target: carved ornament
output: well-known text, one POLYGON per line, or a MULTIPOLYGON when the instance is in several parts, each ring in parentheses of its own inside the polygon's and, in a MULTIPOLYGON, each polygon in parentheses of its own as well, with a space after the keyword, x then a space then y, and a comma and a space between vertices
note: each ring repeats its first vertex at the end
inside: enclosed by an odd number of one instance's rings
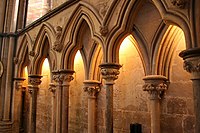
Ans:
POLYGON ((87 86, 83 88, 84 91, 88 93, 88 95, 92 97, 96 97, 98 93, 99 91, 100 93, 100 87, 98 86, 88 86, 87 88, 87 86))
POLYGON ((14 64, 17 64, 19 60, 17 57, 14 57, 14 64))
POLYGON ((165 92, 166 89, 167 91, 168 87, 167 83, 154 84, 150 83, 147 83, 143 86, 143 90, 148 92, 150 95, 150 99, 161 99, 161 95, 165 92))
POLYGON ((88 96, 93 98, 97 98, 96 97, 98 93, 98 91, 99 93, 101 89, 100 86, 100 82, 95 80, 86 80, 82 83, 84 83, 84 87, 83 90, 88 93, 88 96))
POLYGON ((108 33, 108 27, 106 26, 100 26, 100 32, 102 36, 106 36, 108 33))
POLYGON ((196 63, 195 64, 190 61, 185 60, 183 66, 184 70, 185 70, 190 73, 195 72, 200 72, 200 60, 196 63))
POLYGON ((181 9, 184 9, 187 2, 187 0, 170 0, 173 5, 181 9))
POLYGON ((101 72, 103 79, 108 80, 114 80, 118 79, 118 76, 120 73, 118 69, 108 68, 103 68, 105 69, 101 69, 101 72))
POLYGON ((23 81, 26 79, 24 78, 14 78, 15 82, 15 89, 18 90, 22 89, 22 92, 25 87, 23 87, 23 81))
POLYGON ((106 64, 101 64, 99 67, 101 68, 101 72, 102 78, 106 80, 107 84, 108 82, 113 83, 115 79, 116 80, 118 77, 118 76, 120 73, 119 69, 121 68, 121 65, 112 63, 104 63, 106 64))
POLYGON ((62 50, 63 46, 64 45, 62 45, 60 40, 62 31, 62 27, 58 26, 56 28, 56 35, 55 39, 56 39, 53 46, 53 50, 58 51, 56 52, 60 52, 62 50))
POLYGON ((49 86, 49 91, 53 93, 54 95, 56 90, 56 85, 52 83, 50 83, 49 86))
POLYGON ((43 76, 35 75, 29 75, 29 79, 28 77, 29 81, 29 84, 33 86, 37 86, 41 84, 42 80, 41 82, 41 77, 43 76))
POLYGON ((106 13, 109 7, 108 8, 108 3, 106 2, 104 3, 100 3, 98 6, 100 7, 99 10, 100 15, 105 16, 106 13))
POLYGON ((30 51, 29 54, 31 56, 35 56, 35 52, 34 51, 30 51))
POLYGON ((70 70, 61 70, 52 72, 54 75, 53 76, 53 80, 58 83, 60 84, 64 84, 62 83, 65 82, 65 81, 69 83, 71 81, 74 79, 72 75, 73 75, 74 71, 70 70))

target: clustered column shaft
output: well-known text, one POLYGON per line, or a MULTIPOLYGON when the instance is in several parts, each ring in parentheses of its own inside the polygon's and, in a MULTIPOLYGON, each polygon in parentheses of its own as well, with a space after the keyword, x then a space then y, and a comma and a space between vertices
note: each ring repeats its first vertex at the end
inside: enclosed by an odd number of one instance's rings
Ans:
POLYGON ((88 133, 96 133, 97 131, 97 125, 96 121, 97 113, 97 95, 100 90, 100 83, 98 81, 92 80, 85 80, 84 83, 84 91, 87 92, 88 96, 88 133))
POLYGON ((55 115, 56 109, 56 101, 55 97, 56 89, 56 85, 54 83, 50 83, 49 86, 49 91, 52 92, 52 133, 55 133, 56 131, 56 113, 55 115))
POLYGON ((15 82, 15 92, 16 94, 14 95, 18 96, 18 100, 15 99, 15 105, 17 106, 18 103, 19 105, 19 109, 18 111, 15 107, 15 111, 20 117, 20 121, 19 125, 20 131, 21 131, 25 130, 23 128, 23 118, 24 120, 23 115, 23 109, 24 111, 23 102, 25 102, 21 100, 23 100, 23 92, 25 91, 25 87, 23 87, 23 81, 26 79, 24 78, 14 78, 15 82))
POLYGON ((38 75, 29 75, 29 82, 28 80, 29 84, 28 87, 31 98, 30 99, 30 109, 29 124, 29 133, 36 133, 36 116, 37 100, 37 94, 39 89, 38 85, 39 86, 41 82, 41 80, 40 80, 42 76, 38 75))
POLYGON ((180 55, 184 60, 184 68, 187 72, 191 73, 191 79, 193 83, 193 88, 194 102, 194 106, 195 122, 195 133, 199 133, 200 131, 200 99, 200 48, 195 48, 191 49, 185 50, 180 53, 180 55))
POLYGON ((57 83, 56 86, 57 86, 56 93, 56 126, 56 133, 67 133, 68 131, 68 119, 69 97, 69 89, 70 81, 74 80, 73 79, 73 76, 72 76, 74 72, 73 70, 62 70, 64 69, 52 72, 53 74, 53 80, 57 83))
POLYGON ((113 133, 113 89, 114 81, 118 78, 119 72, 120 67, 121 69, 121 65, 112 63, 104 63, 106 64, 102 64, 99 66, 101 69, 102 78, 105 80, 106 98, 106 133, 113 133))
POLYGON ((149 99, 150 99, 151 118, 151 133, 160 133, 160 103, 161 97, 165 90, 167 90, 168 87, 167 82, 167 78, 163 76, 159 75, 148 75, 150 76, 146 76, 143 80, 145 81, 145 85, 143 86, 143 90, 148 92, 150 95, 149 99))

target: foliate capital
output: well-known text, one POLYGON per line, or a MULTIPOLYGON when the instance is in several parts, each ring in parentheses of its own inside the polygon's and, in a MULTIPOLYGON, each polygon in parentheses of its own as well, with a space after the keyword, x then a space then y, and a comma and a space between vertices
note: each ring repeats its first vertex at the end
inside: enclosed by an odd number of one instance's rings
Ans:
POLYGON ((96 97, 98 93, 98 91, 99 93, 101 89, 100 86, 100 82, 92 80, 86 80, 82 83, 84 83, 84 87, 83 90, 88 93, 88 96, 95 98, 96 98, 96 97))
POLYGON ((60 70, 52 72, 53 74, 53 80, 58 83, 61 84, 63 84, 65 82, 69 82, 73 80, 74 79, 72 75, 73 75, 74 71, 72 70, 60 70))
POLYGON ((29 75, 28 81, 30 86, 31 84, 33 87, 37 86, 41 84, 41 80, 42 76, 38 75, 29 75))
POLYGON ((192 73, 192 77, 195 78, 193 79, 200 78, 200 48, 192 48, 194 49, 190 49, 182 51, 182 52, 178 55, 184 59, 183 67, 184 69, 185 70, 190 73, 192 73))
MULTIPOLYGON (((26 79, 24 78, 14 78, 15 82, 15 86, 16 90, 17 90, 23 89, 23 81, 26 79)), ((22 90, 22 91, 23 91, 24 90, 22 90)))
POLYGON ((102 78, 106 80, 106 82, 110 82, 111 83, 115 81, 117 78, 118 80, 118 75, 120 74, 119 70, 121 67, 121 65, 112 63, 104 63, 106 64, 102 64, 99 66, 101 69, 102 78))
POLYGON ((143 86, 143 90, 148 92, 150 95, 150 99, 152 100, 161 99, 161 97, 168 88, 168 85, 167 78, 163 76, 159 75, 149 75, 151 76, 147 76, 144 78, 142 79, 146 82, 145 83, 143 86))
POLYGON ((199 59, 195 61, 196 60, 185 60, 183 66, 184 70, 185 70, 190 73, 199 72, 200 72, 200 57, 199 59))

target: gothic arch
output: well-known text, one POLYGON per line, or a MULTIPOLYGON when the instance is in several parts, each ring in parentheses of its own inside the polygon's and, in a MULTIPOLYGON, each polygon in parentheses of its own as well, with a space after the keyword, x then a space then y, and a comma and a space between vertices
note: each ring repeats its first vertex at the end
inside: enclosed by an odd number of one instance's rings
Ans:
POLYGON ((140 0, 142 1, 131 2, 127 2, 127 0, 121 10, 122 14, 120 15, 119 16, 119 20, 117 24, 110 32, 106 41, 107 50, 106 53, 106 57, 107 57, 106 61, 109 62, 119 62, 118 59, 119 54, 118 56, 119 47, 124 38, 128 35, 132 35, 136 41, 137 46, 136 46, 142 60, 145 71, 145 75, 147 75, 151 73, 151 58, 150 53, 151 55, 150 49, 152 49, 147 46, 148 43, 145 39, 143 35, 140 31, 134 24, 136 18, 138 14, 137 15, 138 12, 145 3, 149 3, 153 6, 154 6, 153 3, 145 0, 140 0))
MULTIPOLYGON (((81 24, 85 23, 89 28, 91 35, 92 40, 96 40, 93 42, 96 42, 102 46, 103 48, 103 40, 101 36, 98 31, 101 24, 102 19, 100 15, 98 14, 96 10, 95 10, 87 4, 82 2, 81 1, 75 10, 75 12, 70 16, 72 16, 69 20, 65 27, 61 36, 61 43, 64 44, 64 47, 61 59, 62 59, 61 64, 61 68, 68 69, 73 69, 73 62, 76 51, 82 47, 81 45, 77 44, 79 32, 83 25, 81 24)), ((81 52, 83 57, 83 61, 84 59, 85 61, 83 52, 81 52)))
MULTIPOLYGON (((117 62, 117 60, 113 58, 116 58, 112 56, 115 54, 111 51, 116 51, 113 49, 117 49, 115 48, 115 44, 116 46, 120 44, 122 44, 121 43, 125 37, 126 36, 132 33, 133 25, 132 23, 129 23, 130 19, 135 17, 136 13, 139 9, 139 8, 144 1, 145 0, 142 0, 138 1, 124 1, 123 5, 120 10, 120 14, 119 14, 117 23, 113 28, 109 30, 109 32, 105 41, 105 45, 107 50, 106 53, 106 62, 117 62), (129 15, 133 13, 135 13, 131 16, 129 15)), ((110 16, 105 16, 104 25, 108 25, 113 22, 110 20, 112 16, 116 15, 114 13, 115 10, 114 9, 119 5, 115 4, 112 4, 112 8, 109 9, 112 9, 108 11, 110 16)))
MULTIPOLYGON (((99 57, 99 49, 100 51, 102 50, 100 44, 93 39, 91 35, 92 33, 90 32, 92 32, 87 22, 83 19, 79 21, 79 22, 77 25, 78 28, 75 37, 74 43, 71 44, 68 48, 64 54, 66 54, 65 56, 65 60, 64 62, 66 63, 67 69, 73 69, 74 67, 74 61, 75 55, 79 49, 82 56, 83 61, 85 70, 85 79, 93 79, 94 77, 95 76, 90 74, 95 72, 94 67, 98 69, 99 61, 97 66, 96 61, 95 57, 99 57), (94 72, 91 72, 92 71, 94 72)), ((100 53, 102 54, 101 51, 100 53)))
POLYGON ((24 76, 22 74, 22 69, 26 66, 27 66, 29 71, 30 69, 29 54, 28 54, 29 52, 32 48, 32 40, 29 34, 27 33, 25 33, 22 37, 21 41, 18 44, 18 48, 16 53, 17 53, 15 58, 14 61, 15 65, 16 63, 15 68, 15 75, 16 77, 20 77, 24 76))
POLYGON ((158 48, 155 48, 156 50, 153 56, 153 63, 151 64, 156 64, 153 67, 153 71, 152 69, 153 74, 159 75, 163 75, 169 79, 170 81, 170 72, 172 60, 175 51, 177 46, 181 40, 184 35, 182 30, 176 26, 171 25, 165 30, 165 34, 160 38, 161 40, 156 43, 159 43, 159 45, 155 46, 158 48))
POLYGON ((178 25, 184 32, 186 41, 186 47, 189 48, 195 47, 196 44, 194 38, 193 32, 191 26, 190 28, 190 23, 187 17, 177 11, 174 11, 167 9, 167 6, 164 6, 163 2, 159 0, 153 0, 153 1, 155 5, 159 11, 162 17, 162 18, 166 23, 178 25))
POLYGON ((45 58, 49 58, 48 59, 50 66, 50 70, 54 70, 57 63, 56 54, 53 50, 51 50, 52 45, 55 40, 55 38, 54 38, 56 33, 54 29, 50 24, 46 23, 44 23, 41 27, 37 35, 34 45, 33 50, 32 48, 34 58, 33 59, 33 69, 31 73, 36 74, 40 74, 41 72, 41 68, 42 62, 43 62, 45 58))

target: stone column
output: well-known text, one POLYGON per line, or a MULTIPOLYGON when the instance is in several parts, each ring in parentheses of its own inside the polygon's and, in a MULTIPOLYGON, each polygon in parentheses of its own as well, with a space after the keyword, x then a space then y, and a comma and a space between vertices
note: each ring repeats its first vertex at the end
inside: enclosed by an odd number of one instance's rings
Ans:
POLYGON ((191 73, 191 79, 193 83, 193 88, 194 102, 194 106, 195 122, 195 133, 200 133, 200 48, 195 48, 191 49, 185 50, 180 53, 180 55, 184 60, 184 64, 183 66, 186 71, 190 73, 191 73))
POLYGON ((97 131, 97 124, 96 120, 97 116, 97 95, 100 90, 100 82, 95 80, 85 80, 84 83, 84 88, 83 88, 86 93, 87 91, 88 97, 88 133, 96 133, 97 131))
POLYGON ((29 133, 36 133, 36 118, 37 102, 37 94, 39 89, 38 85, 39 86, 41 82, 41 77, 43 76, 37 75, 29 75, 29 81, 28 90, 30 94, 31 98, 30 99, 30 107, 29 112, 30 110, 29 123, 29 133))
POLYGON ((119 72, 120 74, 119 70, 121 67, 121 65, 113 63, 106 63, 104 64, 100 64, 99 66, 101 69, 102 78, 105 80, 106 98, 106 133, 113 133, 113 89, 114 81, 118 78, 119 72))
POLYGON ((67 133, 68 131, 68 118, 69 110, 68 112, 69 104, 69 89, 70 81, 74 80, 73 79, 73 76, 72 76, 74 72, 73 70, 62 70, 64 69, 52 72, 54 74, 53 78, 55 82, 56 82, 58 87, 56 91, 56 110, 56 133, 67 133))
POLYGON ((55 115, 56 109, 56 98, 55 100, 56 94, 56 85, 54 83, 50 83, 49 86, 49 91, 52 92, 52 130, 51 128, 52 132, 53 133, 57 132, 56 131, 56 113, 55 115))
POLYGON ((148 75, 150 76, 146 76, 143 80, 145 81, 145 85, 143 86, 143 90, 148 92, 150 95, 149 100, 150 98, 150 102, 151 118, 151 133, 160 133, 160 102, 161 98, 163 95, 165 91, 168 88, 167 79, 165 76, 157 75, 148 75))
POLYGON ((21 131, 25 130, 23 128, 23 109, 24 109, 23 105, 24 107, 23 102, 23 92, 24 92, 26 88, 24 87, 23 86, 23 81, 26 79, 24 78, 14 78, 15 82, 15 94, 14 98, 15 96, 14 105, 14 111, 15 117, 14 115, 15 119, 13 119, 19 121, 19 127, 20 131, 21 131))

